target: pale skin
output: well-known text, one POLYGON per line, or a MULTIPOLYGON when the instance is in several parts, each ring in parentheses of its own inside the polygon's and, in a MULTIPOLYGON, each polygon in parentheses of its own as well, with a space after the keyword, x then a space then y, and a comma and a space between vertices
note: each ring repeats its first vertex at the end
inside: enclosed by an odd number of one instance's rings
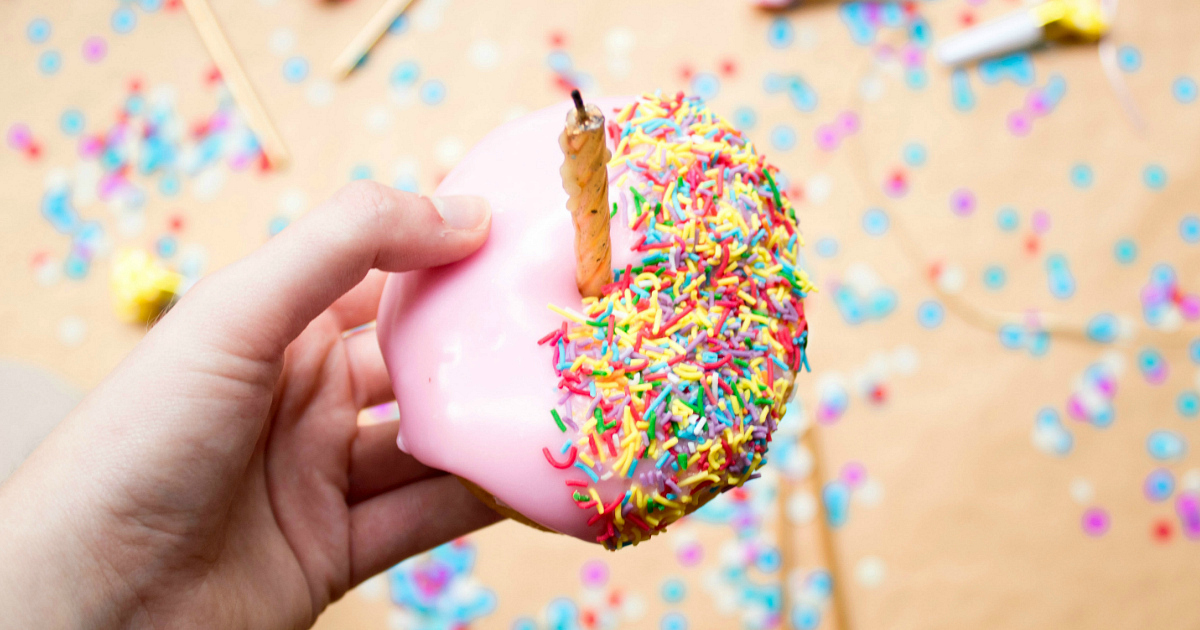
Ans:
POLYGON ((452 476, 427 468, 396 448, 397 423, 358 427, 358 411, 394 397, 373 329, 343 334, 374 319, 386 273, 453 263, 475 251, 487 239, 491 214, 482 198, 452 197, 435 201, 368 183, 356 183, 278 235, 251 255, 203 279, 152 329, 124 362, 67 418, 0 489, 0 627, 25 628, 300 628, 310 626, 323 609, 358 583, 408 557, 499 520, 452 476))

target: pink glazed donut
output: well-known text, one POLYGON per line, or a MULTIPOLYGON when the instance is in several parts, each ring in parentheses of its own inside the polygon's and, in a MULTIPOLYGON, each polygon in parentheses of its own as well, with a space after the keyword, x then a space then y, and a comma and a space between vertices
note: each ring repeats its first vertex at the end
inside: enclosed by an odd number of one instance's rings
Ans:
POLYGON ((615 206, 611 229, 614 280, 599 298, 581 299, 575 284, 572 220, 558 170, 564 159, 557 143, 570 103, 558 104, 504 125, 485 137, 439 185, 436 195, 477 194, 490 200, 493 216, 489 242, 467 260, 435 269, 393 275, 387 282, 377 320, 379 338, 400 408, 399 447, 427 465, 455 474, 499 511, 534 525, 616 549, 646 540, 720 493, 756 477, 799 370, 806 367, 807 325, 802 301, 812 286, 798 263, 802 241, 793 207, 776 185, 777 173, 740 133, 696 98, 657 94, 598 101, 608 120, 610 196, 615 206))

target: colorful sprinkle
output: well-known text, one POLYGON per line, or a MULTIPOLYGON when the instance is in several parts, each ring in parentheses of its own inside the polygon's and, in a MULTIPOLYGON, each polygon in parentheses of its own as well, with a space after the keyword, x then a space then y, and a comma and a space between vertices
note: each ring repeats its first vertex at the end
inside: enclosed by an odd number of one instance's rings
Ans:
POLYGON ((628 491, 614 495, 606 485, 576 495, 579 508, 594 511, 589 521, 600 533, 596 539, 611 550, 644 541, 724 489, 743 485, 765 461, 767 442, 784 410, 794 376, 806 363, 807 326, 801 299, 813 289, 804 270, 798 267, 800 238, 794 211, 776 183, 777 175, 736 129, 710 111, 699 98, 680 95, 648 94, 616 114, 608 130, 617 144, 609 169, 625 213, 616 215, 641 236, 634 249, 644 255, 640 264, 619 270, 600 298, 585 298, 580 315, 553 307, 571 319, 543 340, 554 352, 554 368, 566 397, 558 410, 571 431, 571 460, 565 465, 546 449, 546 460, 557 468, 578 467, 591 479, 632 478, 628 491))
POLYGON ((1110 517, 1107 511, 1102 508, 1094 507, 1084 512, 1081 521, 1082 528, 1085 534, 1092 537, 1100 537, 1107 533, 1110 527, 1111 523, 1110 517))

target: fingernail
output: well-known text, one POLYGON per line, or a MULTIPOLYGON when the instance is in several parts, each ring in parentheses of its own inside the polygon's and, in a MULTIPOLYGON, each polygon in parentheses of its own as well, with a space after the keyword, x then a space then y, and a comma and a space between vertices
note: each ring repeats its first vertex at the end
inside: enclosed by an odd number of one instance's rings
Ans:
POLYGON ((490 213, 489 203, 483 197, 463 195, 440 197, 429 197, 445 224, 449 227, 456 230, 466 230, 478 228, 484 223, 490 213))

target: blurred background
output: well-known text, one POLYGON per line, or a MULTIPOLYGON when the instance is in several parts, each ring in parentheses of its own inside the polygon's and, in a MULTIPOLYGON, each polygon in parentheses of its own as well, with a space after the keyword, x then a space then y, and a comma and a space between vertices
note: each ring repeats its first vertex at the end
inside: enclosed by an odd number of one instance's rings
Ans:
MULTIPOLYGON (((416 0, 345 81, 329 65, 380 8, 376 0, 210 0, 214 12, 291 160, 274 169, 180 0, 9 0, 1 4, 0 203, 0 475, 7 475, 47 431, 135 345, 146 329, 117 319, 108 287, 115 251, 138 247, 190 283, 254 249, 348 181, 367 178, 425 194, 494 126, 582 91, 586 97, 681 89, 704 98, 780 166, 807 239, 806 264, 820 291, 808 297, 810 363, 763 478, 713 503, 652 542, 618 553, 507 522, 413 559, 356 589, 325 613, 317 627, 422 629, 797 628, 1200 628, 1200 378, 1200 102, 1199 5, 1193 0, 1123 1, 1101 43, 1047 46, 952 71, 932 55, 939 40, 1023 7, 1015 0, 814 1, 773 13, 733 0, 416 0)), ((365 412, 363 423, 393 417, 388 406, 365 412)))

